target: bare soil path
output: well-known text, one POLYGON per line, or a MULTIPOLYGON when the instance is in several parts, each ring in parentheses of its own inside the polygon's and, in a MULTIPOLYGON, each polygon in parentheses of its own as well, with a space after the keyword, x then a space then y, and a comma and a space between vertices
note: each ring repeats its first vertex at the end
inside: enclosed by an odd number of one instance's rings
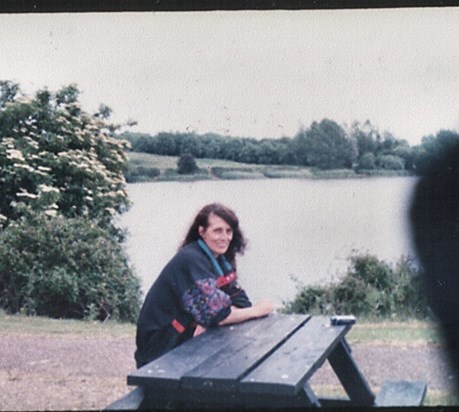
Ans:
MULTIPOLYGON (((126 375, 135 368, 133 354, 135 346, 133 337, 100 337, 28 335, 3 334, 0 330, 0 410, 100 410, 128 392, 130 388, 126 386, 126 375)), ((433 345, 415 345, 409 346, 378 344, 357 344, 352 345, 355 358, 360 368, 372 388, 377 390, 385 379, 427 380, 429 391, 443 391, 453 388, 453 382, 443 348, 433 345)), ((312 379, 312 386, 340 385, 327 363, 312 379)))

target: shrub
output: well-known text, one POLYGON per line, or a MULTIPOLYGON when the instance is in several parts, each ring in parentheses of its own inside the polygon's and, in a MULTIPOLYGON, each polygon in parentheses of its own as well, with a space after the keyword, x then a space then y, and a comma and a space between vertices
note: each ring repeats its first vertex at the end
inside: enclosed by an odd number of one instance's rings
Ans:
POLYGON ((376 158, 374 154, 370 152, 367 152, 360 157, 358 164, 358 169, 362 169, 369 170, 375 169, 375 164, 376 158))
POLYGON ((127 169, 125 173, 125 177, 128 184, 129 183, 142 182, 151 181, 160 176, 161 172, 160 168, 155 167, 141 166, 137 166, 129 164, 127 169))
POLYGON ((384 169, 393 170, 403 170, 405 166, 404 161, 403 159, 398 156, 392 155, 381 155, 376 158, 376 163, 377 167, 384 169))
POLYGON ((350 258, 351 263, 346 274, 339 283, 333 283, 325 287, 300 287, 296 296, 292 301, 285 304, 283 310, 288 313, 339 314, 351 314, 373 318, 405 318, 409 317, 422 318, 429 317, 431 313, 428 306, 419 270, 413 264, 409 258, 402 257, 394 267, 370 255, 355 255, 350 258))
POLYGON ((211 167, 211 173, 221 179, 226 180, 249 179, 261 179, 267 176, 261 170, 257 170, 257 168, 241 167, 242 168, 224 167, 211 167))
POLYGON ((313 177, 313 178, 318 179, 341 179, 358 177, 360 176, 356 175, 355 171, 351 169, 338 169, 328 170, 312 169, 313 177))
POLYGON ((359 169, 358 171, 357 169, 357 174, 363 177, 363 176, 370 177, 404 177, 413 176, 413 172, 406 170, 395 170, 379 169, 369 170, 359 169))
POLYGON ((124 321, 135 321, 140 307, 140 281, 132 272, 128 264, 128 260, 120 244, 114 236, 91 221, 81 218, 50 217, 42 214, 18 220, 0 232, 0 307, 10 313, 22 312, 26 314, 48 316, 58 318, 80 318, 104 320, 109 317, 124 321))
POLYGON ((312 176, 311 170, 308 168, 295 169, 291 168, 267 168, 262 170, 262 173, 268 178, 274 178, 272 179, 279 178, 283 179, 304 178, 311 178, 312 176))
POLYGON ((196 173, 199 169, 196 163, 195 159, 193 155, 189 153, 183 153, 179 158, 177 162, 177 170, 179 174, 191 174, 196 173))

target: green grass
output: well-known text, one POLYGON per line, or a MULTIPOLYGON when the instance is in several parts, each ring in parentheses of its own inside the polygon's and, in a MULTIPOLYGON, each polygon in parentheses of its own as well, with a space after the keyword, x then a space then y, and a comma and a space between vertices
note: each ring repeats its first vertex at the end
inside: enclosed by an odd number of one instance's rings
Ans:
POLYGON ((156 167, 162 169, 173 168, 177 168, 177 157, 167 156, 161 156, 152 154, 135 152, 128 152, 128 158, 129 162, 137 166, 152 167, 156 167))
POLYGON ((104 323, 95 321, 69 320, 67 319, 53 319, 45 317, 18 315, 8 315, 0 311, 0 328, 3 334, 32 335, 55 335, 72 337, 76 335, 94 337, 116 337, 135 336, 135 324, 123 323, 109 321, 104 323))
POLYGON ((410 173, 403 171, 389 171, 381 170, 365 171, 361 174, 349 169, 331 170, 319 170, 314 168, 295 166, 260 165, 234 162, 234 161, 215 159, 196 159, 196 163, 200 170, 198 173, 190 175, 181 175, 176 172, 178 157, 172 156, 164 156, 152 154, 135 152, 128 152, 128 159, 131 170, 136 171, 140 168, 149 169, 157 169, 161 172, 159 176, 153 178, 146 175, 136 173, 134 182, 161 181, 190 181, 216 179, 228 180, 245 179, 257 179, 268 178, 277 179, 281 178, 290 179, 337 179, 371 177, 383 177, 406 176, 410 173))
POLYGON ((279 167, 275 168, 271 167, 271 168, 266 167, 263 171, 264 175, 269 178, 286 178, 290 179, 297 178, 312 178, 313 176, 312 170, 308 168, 292 167, 279 167))
POLYGON ((128 157, 130 166, 134 169, 141 167, 147 169, 151 169, 155 168, 161 171, 160 176, 150 180, 147 176, 136 176, 136 181, 189 181, 206 180, 218 178, 225 179, 242 179, 263 178, 265 177, 261 171, 263 166, 256 166, 249 164, 239 163, 231 161, 215 159, 196 159, 196 163, 200 170, 198 173, 187 175, 181 175, 177 173, 177 162, 178 158, 173 156, 163 156, 145 153, 129 152, 128 157), (222 170, 222 175, 217 176, 214 172, 214 168, 222 170))
POLYGON ((459 395, 453 393, 449 394, 439 390, 433 390, 428 388, 425 400, 423 406, 440 406, 438 405, 447 406, 455 406, 459 405, 459 395))
MULTIPOLYGON (((156 167, 162 170, 171 169, 176 169, 178 157, 174 156, 165 156, 145 153, 133 152, 128 152, 128 158, 130 162, 138 166, 152 167, 156 167)), ((252 168, 253 164, 245 164, 226 160, 214 159, 196 159, 196 162, 199 168, 206 169, 208 170, 212 167, 235 168, 252 168)))
MULTIPOLYGON (((443 391, 430 389, 428 387, 427 391, 426 396, 423 403, 423 407, 453 406, 459 405, 459 395, 452 393, 447 393, 443 391)), ((314 385, 313 389, 319 397, 328 398, 346 398, 347 396, 344 390, 341 386, 333 385, 314 385)), ((374 392, 378 392, 381 388, 372 388, 374 392)))
POLYGON ((229 180, 253 179, 260 179, 265 178, 265 175, 261 172, 257 170, 253 169, 247 169, 245 170, 241 168, 237 169, 226 168, 219 171, 218 175, 220 179, 229 180))
MULTIPOLYGON (((53 319, 45 317, 18 315, 8 315, 0 310, 0 322, 2 333, 31 334, 82 335, 97 336, 122 336, 135 334, 135 325, 133 324, 110 321, 106 322, 60 319, 53 319)), ((369 344, 374 343, 399 344, 441 344, 442 342, 435 323, 423 321, 394 322, 390 321, 380 322, 358 322, 353 327, 347 336, 349 342, 369 344)))
MULTIPOLYGON (((57 334, 62 335, 69 334, 73 335, 77 334, 100 335, 106 334, 112 336, 130 335, 135 333, 135 324, 123 323, 111 321, 105 322, 62 319, 53 319, 39 316, 9 315, 0 310, 0 322, 2 332, 7 333, 30 334, 57 334)), ((411 344, 415 343, 424 344, 441 344, 442 341, 434 322, 412 320, 403 322, 387 321, 376 322, 358 321, 347 335, 349 342, 362 343, 411 344)))
POLYGON ((314 170, 313 171, 313 177, 317 179, 335 179, 354 178, 358 178, 363 176, 357 174, 354 170, 348 169, 321 170, 316 169, 314 170))
POLYGON ((160 176, 152 179, 147 176, 136 176, 136 181, 188 181, 218 179, 228 180, 245 179, 280 178, 310 178, 314 177, 310 168, 293 166, 257 165, 218 159, 195 159, 200 171, 192 175, 181 175, 177 173, 177 162, 178 158, 173 156, 163 156, 151 154, 134 152, 129 152, 128 157, 131 168, 135 170, 140 167, 147 169, 159 169, 161 172, 160 176))
POLYGON ((351 330, 348 335, 349 342, 363 343, 408 344, 442 344, 442 339, 435 323, 431 322, 410 320, 403 322, 358 322, 351 330))

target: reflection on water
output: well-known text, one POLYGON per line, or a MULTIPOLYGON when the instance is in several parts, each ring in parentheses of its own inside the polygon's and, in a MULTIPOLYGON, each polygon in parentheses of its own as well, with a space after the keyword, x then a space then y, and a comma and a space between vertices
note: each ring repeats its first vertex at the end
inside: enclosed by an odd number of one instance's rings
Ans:
POLYGON ((292 298, 296 291, 292 276, 307 284, 324 284, 345 273, 348 266, 348 258, 353 251, 368 252, 393 263, 403 255, 413 255, 407 223, 407 212, 409 200, 416 180, 412 178, 376 178, 372 179, 324 180, 267 180, 146 183, 128 185, 128 192, 133 206, 121 219, 121 226, 126 227, 130 233, 127 250, 146 291, 163 267, 176 251, 197 211, 205 204, 216 201, 229 205, 238 215, 244 232, 249 241, 249 246, 245 255, 239 258, 238 273, 242 284, 253 301, 267 295, 278 303, 292 298))

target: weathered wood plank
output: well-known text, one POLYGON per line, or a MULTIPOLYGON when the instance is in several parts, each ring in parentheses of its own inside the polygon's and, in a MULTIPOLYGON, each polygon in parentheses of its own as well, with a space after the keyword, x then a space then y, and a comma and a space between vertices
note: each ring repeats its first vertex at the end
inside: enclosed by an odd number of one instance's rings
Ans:
POLYGON ((283 345, 251 373, 241 380, 240 387, 241 392, 261 393, 292 396, 298 393, 309 378, 323 363, 334 348, 350 329, 350 325, 331 326, 328 317, 319 316, 312 318, 302 327, 283 345))
POLYGON ((154 387, 160 389, 176 389, 179 387, 182 374, 206 359, 210 355, 214 352, 220 350, 225 341, 224 333, 217 334, 214 330, 209 330, 208 332, 197 337, 195 341, 200 341, 201 345, 209 347, 208 352, 197 353, 196 349, 196 345, 182 345, 167 353, 161 357, 137 370, 129 374, 127 380, 128 385, 135 385, 149 387, 154 387), (213 341, 214 346, 209 345, 209 341, 213 341))
POLYGON ((237 333, 246 333, 256 326, 256 323, 248 321, 240 325, 236 333, 230 326, 209 329, 204 333, 194 338, 150 363, 129 374, 127 379, 128 385, 136 385, 161 389, 177 389, 180 385, 181 377, 189 370, 194 368, 213 354, 222 350, 226 345, 231 336, 237 333))
MULTIPOLYGON (((181 387, 181 378, 186 375, 188 371, 192 370, 207 362, 208 359, 212 359, 219 354, 223 353, 230 342, 242 342, 256 335, 260 335, 258 331, 271 327, 278 317, 274 315, 255 321, 249 321, 236 325, 230 325, 222 327, 211 328, 202 334, 169 352, 152 362, 129 374, 127 379, 128 385, 135 385, 158 389, 163 389, 172 390, 181 387)), ((306 315, 296 315, 292 318, 299 322, 305 319, 306 315)))
POLYGON ((222 351, 216 352, 195 368, 184 375, 182 381, 182 386, 187 389, 200 390, 208 390, 226 392, 236 392, 238 388, 238 381, 266 358, 292 334, 308 320, 310 316, 300 315, 282 316, 272 315, 259 322, 256 327, 246 333, 242 333, 236 338, 229 341, 222 351))
POLYGON ((387 407, 392 406, 400 407, 409 406, 414 407, 422 405, 427 391, 427 386, 426 382, 420 381, 385 381, 380 391, 376 397, 375 404, 377 406, 387 407))

